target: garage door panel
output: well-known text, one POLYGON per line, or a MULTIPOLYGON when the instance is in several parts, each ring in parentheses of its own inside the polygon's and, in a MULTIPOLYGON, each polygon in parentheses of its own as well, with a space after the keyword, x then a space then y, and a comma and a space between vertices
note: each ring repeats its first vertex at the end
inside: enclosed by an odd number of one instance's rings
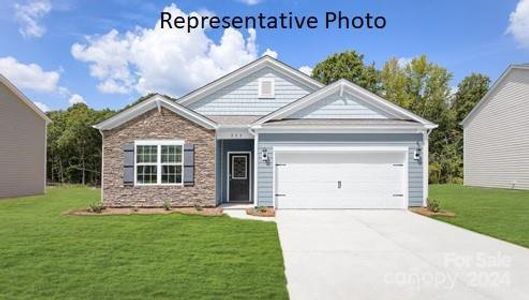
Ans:
POLYGON ((276 194, 278 194, 277 203, 279 208, 404 208, 404 181, 407 177, 404 165, 406 152, 372 153, 343 153, 296 153, 276 154, 278 165, 276 169, 276 194))

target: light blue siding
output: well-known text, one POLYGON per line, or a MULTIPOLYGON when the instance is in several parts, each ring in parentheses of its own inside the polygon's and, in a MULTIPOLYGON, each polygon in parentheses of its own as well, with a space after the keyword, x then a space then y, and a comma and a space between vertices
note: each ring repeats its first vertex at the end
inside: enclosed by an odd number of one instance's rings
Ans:
MULTIPOLYGON (((216 183, 217 187, 217 202, 218 204, 227 202, 227 171, 228 165, 227 156, 228 152, 245 151, 251 152, 251 157, 253 158, 254 142, 253 140, 218 140, 217 143, 217 166, 216 164, 217 179, 216 183)), ((251 187, 254 188, 253 177, 253 159, 251 159, 250 160, 251 187)), ((253 197, 253 189, 251 192, 251 197, 253 197)))
MULTIPOLYGON (((409 164, 408 168, 409 176, 409 200, 410 206, 421 206, 423 199, 423 167, 422 160, 415 160, 413 156, 415 151, 418 147, 422 147, 422 134, 308 134, 299 133, 297 134, 259 134, 258 154, 266 147, 268 153, 273 153, 273 146, 307 146, 320 144, 326 146, 341 145, 370 146, 404 146, 409 147, 409 164)), ((259 160, 258 167, 258 205, 267 206, 273 206, 273 172, 274 162, 266 163, 259 160)))
POLYGON ((204 115, 265 115, 302 97, 314 91, 314 89, 293 80, 277 71, 267 67, 256 72, 245 78, 225 87, 218 91, 194 103, 188 107, 204 115), (258 98, 258 87, 260 78, 273 78, 275 87, 275 97, 271 99, 266 99, 258 98))
POLYGON ((363 103, 355 98, 354 96, 348 93, 343 93, 342 96, 337 92, 293 114, 290 118, 316 118, 339 119, 347 118, 348 119, 387 119, 386 114, 378 109, 363 103))

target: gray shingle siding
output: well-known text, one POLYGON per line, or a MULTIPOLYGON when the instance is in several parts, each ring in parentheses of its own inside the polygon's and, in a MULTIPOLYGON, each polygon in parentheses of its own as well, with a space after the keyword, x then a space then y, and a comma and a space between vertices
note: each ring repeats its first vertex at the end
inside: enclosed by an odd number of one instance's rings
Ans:
MULTIPOLYGON (((418 147, 422 147, 423 142, 423 138, 422 134, 322 134, 309 134, 297 133, 295 134, 272 133, 268 134, 259 134, 258 154, 265 148, 271 155, 274 146, 303 146, 319 144, 320 143, 326 146, 340 145, 367 146, 405 146, 409 148, 409 164, 408 168, 409 176, 408 180, 409 192, 409 200, 410 206, 421 206, 423 202, 423 167, 422 160, 416 160, 413 158, 414 152, 418 147)), ((258 205, 267 206, 273 206, 273 171, 274 161, 267 164, 259 159, 258 168, 258 184, 257 188, 258 200, 258 205)))
POLYGON ((371 106, 362 103, 352 95, 344 93, 341 97, 339 93, 334 93, 326 98, 299 111, 293 114, 290 118, 307 118, 311 119, 316 118, 337 119, 341 119, 345 118, 350 119, 362 119, 366 118, 373 119, 386 119, 387 117, 383 112, 371 106))
POLYGON ((231 84, 212 94, 194 103, 190 104, 189 108, 205 115, 265 115, 277 109, 314 91, 312 88, 303 85, 268 67, 260 70, 243 79, 231 84), (273 78, 275 82, 275 98, 267 99, 258 98, 258 86, 260 78, 273 78))

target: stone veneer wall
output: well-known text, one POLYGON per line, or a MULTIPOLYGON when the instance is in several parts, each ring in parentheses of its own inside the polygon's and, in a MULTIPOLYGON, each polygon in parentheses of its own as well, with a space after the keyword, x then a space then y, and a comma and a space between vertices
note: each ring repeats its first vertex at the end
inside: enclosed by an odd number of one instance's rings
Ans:
POLYGON ((215 166, 216 144, 215 131, 207 129, 162 107, 161 112, 154 109, 114 129, 103 131, 103 205, 113 207, 124 207, 133 206, 160 207, 166 200, 170 200, 173 206, 215 206, 215 166), (124 154, 122 146, 127 143, 132 143, 136 140, 147 140, 150 139, 183 140, 187 143, 195 144, 195 186, 123 186, 123 170, 124 154))

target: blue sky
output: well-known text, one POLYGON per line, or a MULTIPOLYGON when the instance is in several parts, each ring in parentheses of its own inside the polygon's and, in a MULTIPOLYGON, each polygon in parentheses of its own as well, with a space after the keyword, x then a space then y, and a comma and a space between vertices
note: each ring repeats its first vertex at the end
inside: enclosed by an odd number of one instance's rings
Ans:
POLYGON ((96 108, 120 108, 148 91, 156 91, 178 96, 268 52, 277 55, 279 59, 297 68, 311 67, 332 53, 354 49, 364 54, 366 62, 375 62, 379 67, 390 57, 405 59, 424 54, 453 73, 453 87, 470 72, 482 72, 495 80, 510 63, 529 63, 529 0, 401 1, 378 0, 350 1, 290 1, 268 0, 186 1, 141 1, 109 0, 100 2, 75 0, 18 0, 3 2, 0 9, 0 72, 12 81, 34 101, 49 109, 67 108, 71 103, 83 101, 96 108), (195 32, 191 35, 177 30, 164 30, 154 29, 163 9, 185 15, 194 12, 224 16, 265 14, 272 15, 291 11, 296 15, 315 15, 322 21, 325 11, 341 11, 346 15, 371 14, 384 16, 388 21, 385 30, 324 30, 258 30, 254 32, 216 29, 195 32))

